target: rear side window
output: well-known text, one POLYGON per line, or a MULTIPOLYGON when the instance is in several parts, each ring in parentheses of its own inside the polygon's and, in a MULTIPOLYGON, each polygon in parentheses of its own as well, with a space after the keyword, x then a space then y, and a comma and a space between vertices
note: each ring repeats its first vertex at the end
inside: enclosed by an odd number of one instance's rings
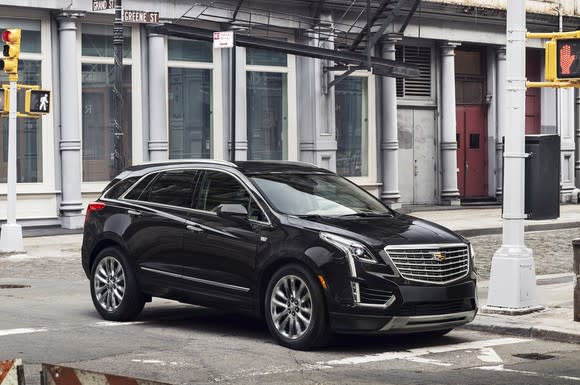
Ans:
POLYGON ((153 179, 159 174, 155 173, 152 173, 154 174, 150 174, 141 180, 125 197, 125 199, 135 200, 139 200, 141 195, 143 192, 148 186, 153 179))
POLYGON ((138 177, 132 177, 119 181, 115 184, 106 193, 105 198, 113 199, 117 199, 130 187, 140 178, 138 177))
POLYGON ((150 202, 182 207, 189 208, 191 207, 193 196, 193 184, 195 172, 191 170, 172 170, 164 173, 152 183, 150 187, 142 195, 141 200, 146 200, 150 202))

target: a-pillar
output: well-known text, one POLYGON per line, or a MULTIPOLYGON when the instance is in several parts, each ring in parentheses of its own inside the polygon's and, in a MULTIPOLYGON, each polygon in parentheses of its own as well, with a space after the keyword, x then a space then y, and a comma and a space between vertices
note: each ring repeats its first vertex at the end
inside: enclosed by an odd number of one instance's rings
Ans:
POLYGON ((63 228, 72 229, 78 229, 83 227, 84 219, 82 212, 83 208, 81 196, 81 132, 79 124, 79 112, 77 106, 80 98, 79 89, 78 71, 79 67, 77 49, 78 18, 84 15, 82 13, 66 12, 58 15, 59 29, 60 74, 60 113, 61 121, 59 149, 61 154, 62 196, 60 204, 61 224, 63 228))
POLYGON ((150 161, 162 161, 169 159, 168 128, 167 102, 167 72, 165 66, 164 54, 165 50, 165 39, 163 35, 153 33, 149 33, 148 37, 149 63, 149 125, 150 129, 148 147, 150 161))
POLYGON ((503 162, 504 140, 506 125, 506 115, 507 111, 506 104, 506 92, 505 88, 506 80, 506 48, 502 47, 497 50, 496 61, 497 59, 497 84, 496 109, 497 113, 496 138, 496 195, 497 199, 503 195, 503 162))
MULTIPOLYGON (((399 147, 398 134, 397 109, 396 78, 392 77, 382 77, 382 106, 381 111, 382 139, 381 147, 382 155, 382 163, 383 189, 381 195, 382 200, 392 208, 396 209, 401 208, 400 198, 398 168, 398 151, 399 147)), ((386 59, 395 60, 395 43, 401 40, 401 35, 395 34, 391 34, 382 42, 382 56, 386 59)))
POLYGON ((442 87, 441 126, 442 124, 440 145, 441 149, 442 173, 441 204, 449 205, 460 205, 458 185, 457 182, 457 153, 456 130, 455 77, 455 48, 461 44, 453 42, 448 42, 442 45, 442 60, 441 81, 442 87))

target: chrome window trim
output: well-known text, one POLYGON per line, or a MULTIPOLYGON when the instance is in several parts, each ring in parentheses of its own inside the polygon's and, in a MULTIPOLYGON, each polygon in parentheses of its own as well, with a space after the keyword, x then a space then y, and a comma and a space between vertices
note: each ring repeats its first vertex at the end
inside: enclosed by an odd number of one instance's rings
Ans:
MULTIPOLYGON (((201 167, 183 166, 185 167, 172 168, 168 170, 157 170, 151 171, 141 177, 124 193, 117 199, 101 198, 101 200, 116 201, 127 203, 140 202, 157 206, 158 207, 187 210, 188 212, 199 213, 199 212, 207 214, 217 215, 217 213, 209 211, 179 206, 168 205, 160 203, 154 202, 130 199, 126 199, 125 196, 131 192, 135 187, 138 184, 145 178, 152 174, 157 173, 157 174, 168 171, 179 170, 204 171, 208 170, 213 171, 223 172, 228 174, 235 178, 248 192, 253 200, 257 203, 260 209, 263 213, 267 221, 259 221, 247 218, 251 222, 266 225, 272 227, 272 223, 266 211, 261 204, 247 184, 236 175, 228 170, 224 170, 208 167, 201 167)), ((106 195, 106 191, 102 196, 103 197, 106 195)), ((270 206, 267 207, 271 210, 270 206)))
POLYGON ((249 292, 250 288, 243 287, 229 284, 222 283, 204 279, 186 276, 179 274, 163 271, 146 267, 140 267, 140 269, 150 272, 168 276, 182 279, 194 282, 220 287, 244 292, 249 292))

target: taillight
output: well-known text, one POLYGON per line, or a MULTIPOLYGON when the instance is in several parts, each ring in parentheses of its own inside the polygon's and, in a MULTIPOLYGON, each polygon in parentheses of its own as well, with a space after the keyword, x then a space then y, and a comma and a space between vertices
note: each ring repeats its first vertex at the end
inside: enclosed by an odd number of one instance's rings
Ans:
POLYGON ((94 212, 99 211, 105 208, 106 206, 104 203, 100 202, 92 202, 88 204, 86 212, 85 221, 85 226, 87 222, 90 215, 94 212))

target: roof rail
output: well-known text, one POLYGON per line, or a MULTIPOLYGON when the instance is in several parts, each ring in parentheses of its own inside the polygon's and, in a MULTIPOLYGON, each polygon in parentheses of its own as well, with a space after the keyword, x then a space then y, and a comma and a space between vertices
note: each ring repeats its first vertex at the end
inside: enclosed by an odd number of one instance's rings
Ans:
POLYGON ((155 164, 178 163, 206 163, 219 164, 233 167, 237 167, 237 165, 231 162, 225 160, 211 159, 167 159, 169 160, 150 161, 146 161, 141 164, 155 164))

